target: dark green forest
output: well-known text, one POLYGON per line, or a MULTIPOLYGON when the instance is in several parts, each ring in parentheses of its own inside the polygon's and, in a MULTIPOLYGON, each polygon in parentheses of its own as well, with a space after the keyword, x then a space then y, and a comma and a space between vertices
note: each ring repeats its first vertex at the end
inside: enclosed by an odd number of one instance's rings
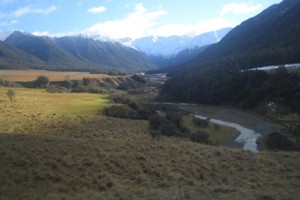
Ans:
POLYGON ((242 72, 238 70, 223 70, 223 68, 210 68, 210 70, 193 73, 183 74, 167 81, 163 87, 161 93, 164 100, 180 102, 190 102, 203 104, 224 105, 230 105, 239 106, 243 108, 251 109, 257 107, 262 106, 264 107, 268 105, 276 108, 284 107, 295 111, 300 112, 300 75, 297 73, 291 73, 287 71, 287 69, 282 67, 268 73, 268 72, 259 70, 253 71, 246 71, 242 72))

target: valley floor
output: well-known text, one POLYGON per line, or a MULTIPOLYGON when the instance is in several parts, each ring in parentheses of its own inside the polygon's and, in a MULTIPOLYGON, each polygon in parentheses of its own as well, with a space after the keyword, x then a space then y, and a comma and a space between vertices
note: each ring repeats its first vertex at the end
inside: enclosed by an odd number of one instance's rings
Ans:
POLYGON ((246 151, 203 145, 183 139, 170 137, 161 137, 154 140, 148 132, 148 122, 144 120, 134 120, 110 118, 95 114, 108 104, 105 96, 88 94, 48 94, 42 90, 16 89, 16 100, 10 103, 6 95, 7 88, 0 88, 0 199, 171 199, 251 199, 255 200, 272 199, 297 199, 300 195, 300 153, 294 152, 261 152, 257 154, 246 151), (89 105, 89 112, 82 109, 76 112, 80 106, 89 105), (76 102, 70 100, 69 95, 76 95, 76 102))
POLYGON ((266 119, 253 113, 248 112, 228 107, 202 105, 186 104, 178 104, 181 109, 189 111, 199 115, 203 115, 207 117, 231 122, 236 123, 253 130, 264 135, 266 135, 272 132, 277 131, 278 131, 284 128, 282 125, 274 123, 269 120, 266 119))

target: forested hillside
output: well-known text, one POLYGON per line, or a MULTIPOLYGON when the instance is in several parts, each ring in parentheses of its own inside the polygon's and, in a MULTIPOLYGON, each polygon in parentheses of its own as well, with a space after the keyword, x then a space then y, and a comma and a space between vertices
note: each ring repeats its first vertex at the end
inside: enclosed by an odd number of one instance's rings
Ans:
POLYGON ((243 69, 268 65, 291 63, 300 62, 300 2, 295 0, 286 0, 281 3, 270 7, 255 17, 244 22, 230 32, 220 42, 205 49, 196 59, 189 63, 169 70, 174 77, 167 82, 162 89, 162 93, 168 100, 214 104, 230 104, 239 105, 243 107, 252 108, 264 104, 272 103, 298 110, 300 106, 299 97, 300 92, 299 83, 300 79, 299 74, 290 73, 285 69, 279 69, 275 72, 270 73, 258 71, 243 71, 243 69))

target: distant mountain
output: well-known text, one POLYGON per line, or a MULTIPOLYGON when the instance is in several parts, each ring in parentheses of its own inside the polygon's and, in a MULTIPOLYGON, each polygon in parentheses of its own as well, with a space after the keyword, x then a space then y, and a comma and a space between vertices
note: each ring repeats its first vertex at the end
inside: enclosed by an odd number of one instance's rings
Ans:
POLYGON ((91 66, 98 66, 100 62, 102 66, 115 68, 119 69, 123 68, 123 69, 135 71, 136 70, 147 70, 152 69, 157 67, 150 63, 148 59, 139 52, 131 48, 122 45, 116 42, 106 42, 96 41, 89 38, 85 38, 77 36, 67 37, 56 38, 55 41, 58 45, 66 51, 71 54, 82 62, 87 63, 91 66))
POLYGON ((187 49, 191 49, 204 46, 218 42, 221 39, 232 29, 230 28, 227 28, 219 30, 202 34, 194 37, 192 36, 174 36, 166 37, 152 36, 136 39, 132 41, 129 39, 124 39, 120 41, 122 44, 127 45, 136 49, 144 53, 149 56, 155 56, 168 58, 173 57, 183 50, 187 49))
POLYGON ((84 63, 74 57, 56 44, 53 38, 42 36, 35 36, 28 33, 24 33, 16 31, 7 38, 4 42, 14 47, 22 50, 34 56, 44 62, 54 67, 63 66, 68 66, 71 68, 75 68, 78 66, 83 66, 84 63))
POLYGON ((131 39, 127 38, 117 41, 130 47, 138 50, 146 54, 150 61, 156 65, 162 68, 180 65, 184 63, 188 62, 192 60, 202 52, 208 45, 213 44, 221 40, 232 28, 225 28, 217 31, 210 32, 199 35, 194 37, 190 36, 182 36, 160 37, 156 37, 154 36, 137 39, 133 41, 131 39))
POLYGON ((231 31, 218 43, 210 46, 190 64, 195 66, 205 62, 211 62, 216 60, 225 59, 235 60, 238 65, 243 68, 247 68, 260 66, 300 62, 300 36, 300 0, 284 0, 282 3, 273 5, 258 15, 242 23, 231 31))
POLYGON ((258 15, 244 22, 231 31, 219 42, 208 47, 192 61, 183 65, 168 69, 169 75, 174 76, 166 82, 162 89, 162 93, 168 100, 184 102, 192 102, 206 104, 222 104, 239 105, 243 107, 252 108, 259 105, 265 106, 270 102, 299 111, 300 75, 289 73, 284 69, 279 69, 273 73, 267 73, 263 71, 248 71, 242 70, 267 65, 274 65, 290 63, 300 63, 300 0, 284 0, 280 4, 276 4, 268 8, 258 15))
POLYGON ((0 69, 21 69, 38 68, 44 66, 46 66, 46 63, 38 59, 30 54, 23 51, 19 49, 13 47, 1 41, 0 42, 0 69))
MULTIPOLYGON (((88 70, 107 69, 129 71, 142 71, 156 68, 144 55, 135 50, 117 43, 96 41, 91 39, 80 36, 74 36, 58 38, 54 38, 42 36, 36 36, 26 33, 15 31, 6 38, 4 42, 5 44, 22 51, 34 58, 32 65, 42 69, 69 70, 88 70)), ((3 68, 4 59, 8 59, 4 56, 10 53, 7 53, 0 57, 0 68, 3 68)), ((14 57, 15 61, 22 63, 22 61, 18 61, 19 57, 14 57)), ((16 68, 13 64, 10 68, 16 68)), ((5 68, 8 68, 7 62, 5 68)))
POLYGON ((192 60, 208 47, 209 45, 205 46, 201 46, 201 47, 196 46, 192 48, 188 48, 181 51, 177 54, 173 56, 169 57, 167 57, 156 55, 157 56, 152 55, 148 55, 149 60, 161 68, 173 67, 174 66, 181 65, 185 63, 189 62, 192 60))

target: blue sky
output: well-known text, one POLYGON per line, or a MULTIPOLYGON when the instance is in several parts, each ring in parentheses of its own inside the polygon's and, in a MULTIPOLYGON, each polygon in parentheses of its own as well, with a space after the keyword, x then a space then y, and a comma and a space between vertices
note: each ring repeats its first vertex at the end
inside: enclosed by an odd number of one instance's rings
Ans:
POLYGON ((0 30, 5 30, 18 29, 38 35, 48 35, 53 36, 70 35, 82 33, 93 35, 99 34, 105 36, 113 38, 122 38, 126 37, 137 38, 152 35, 164 36, 177 35, 197 35, 206 32, 226 27, 233 27, 239 24, 243 21, 254 16, 266 8, 273 4, 281 2, 283 0, 175 0, 72 0, 0 0, 0 30))

